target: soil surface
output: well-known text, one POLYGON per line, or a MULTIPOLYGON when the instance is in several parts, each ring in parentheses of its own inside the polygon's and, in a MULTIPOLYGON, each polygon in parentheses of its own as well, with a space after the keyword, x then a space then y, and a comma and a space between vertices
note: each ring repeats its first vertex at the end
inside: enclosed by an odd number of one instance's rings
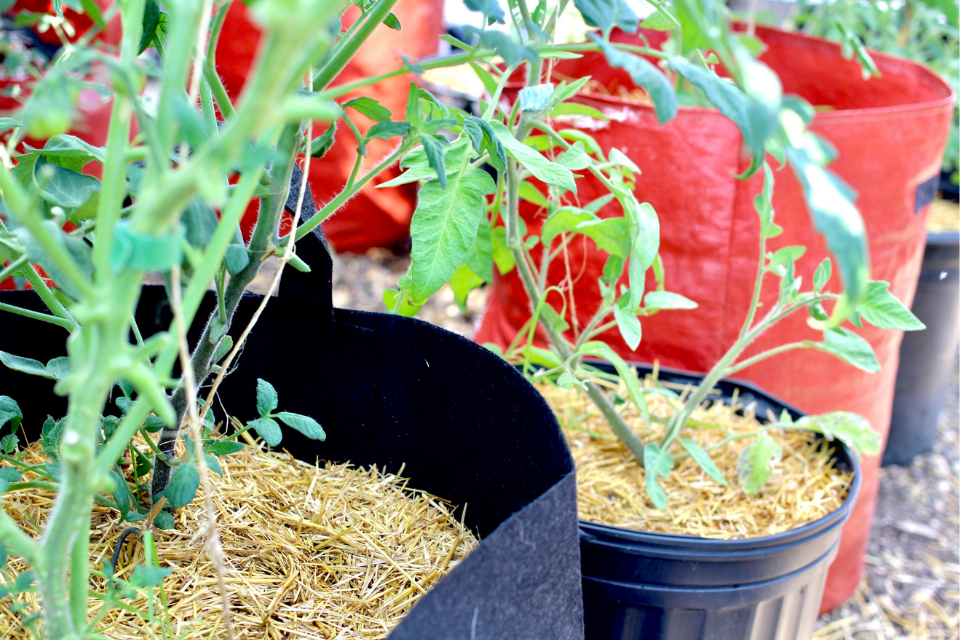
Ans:
MULTIPOLYGON (((867 557, 867 572, 856 593, 842 606, 821 618, 815 636, 816 640, 951 640, 960 639, 960 492, 960 417, 958 389, 959 380, 955 378, 940 421, 940 436, 933 451, 917 456, 909 467, 888 466, 880 470, 880 494, 867 557)), ((381 292, 395 285, 409 265, 409 258, 381 250, 373 250, 364 255, 344 254, 335 257, 333 302, 335 306, 372 311, 385 311, 381 292)), ((479 289, 470 295, 466 317, 458 308, 447 286, 429 301, 418 317, 470 338, 489 293, 479 289)))

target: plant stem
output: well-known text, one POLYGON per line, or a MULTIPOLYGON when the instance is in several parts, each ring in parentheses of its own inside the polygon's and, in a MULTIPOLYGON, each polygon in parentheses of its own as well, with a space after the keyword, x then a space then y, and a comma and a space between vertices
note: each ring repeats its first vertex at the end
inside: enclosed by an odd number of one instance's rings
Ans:
POLYGON ((379 0, 373 9, 368 14, 365 22, 346 43, 342 44, 339 50, 313 77, 314 91, 324 91, 346 66, 355 55, 361 46, 371 34, 389 14, 399 0, 379 0))
POLYGON ((728 376, 739 371, 780 353, 799 348, 805 348, 810 347, 812 343, 809 341, 802 341, 783 345, 768 350, 749 358, 727 368, 724 375, 728 376))
POLYGON ((51 323, 70 331, 76 327, 76 323, 55 316, 18 307, 4 303, 0 303, 0 311, 4 311, 41 321, 51 323))

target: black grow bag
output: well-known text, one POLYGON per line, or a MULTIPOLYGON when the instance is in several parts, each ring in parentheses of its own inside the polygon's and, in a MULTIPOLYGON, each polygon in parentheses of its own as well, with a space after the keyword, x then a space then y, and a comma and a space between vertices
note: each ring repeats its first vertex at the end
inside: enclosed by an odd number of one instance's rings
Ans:
POLYGON ((953 380, 960 337, 960 232, 928 233, 912 311, 926 326, 925 330, 905 333, 901 344, 899 366, 896 380, 890 429, 881 464, 907 465, 917 454, 931 450, 937 434, 937 424, 949 387, 953 380))
MULTIPOLYGON (((312 274, 286 269, 278 297, 270 302, 244 348, 237 370, 227 377, 219 393, 222 404, 240 418, 254 419, 256 378, 263 378, 276 386, 284 409, 314 417, 326 428, 327 442, 316 443, 285 427, 281 447, 311 464, 318 458, 402 471, 412 486, 466 507, 466 524, 481 536, 483 542, 421 599, 390 635, 391 640, 577 640, 583 637, 579 550, 573 463, 556 420, 541 396, 508 364, 479 345, 425 322, 391 315, 332 309, 332 262, 320 230, 297 245, 299 257, 312 267, 312 274)), ((0 350, 44 360, 63 354, 66 333, 61 328, 5 313, 0 320, 0 350)), ((25 427, 37 431, 45 415, 63 416, 66 402, 53 394, 51 382, 0 367, 0 394, 12 396, 23 408, 25 427)), ((163 287, 146 287, 136 310, 139 326, 146 335, 168 327, 171 317, 163 287)), ((243 300, 233 326, 237 336, 262 298, 250 295, 243 300)), ((0 301, 40 308, 33 291, 3 291, 0 301)), ((198 317, 204 317, 214 305, 209 295, 198 317)))
MULTIPOLYGON (((837 441, 833 446, 839 467, 855 471, 854 481, 841 508, 815 522, 779 534, 744 540, 717 540, 640 531, 583 521, 580 525, 586 640, 808 640, 813 633, 828 569, 837 552, 842 526, 855 502, 861 482, 858 462, 848 449, 837 441)), ((804 414, 747 383, 725 379, 714 386, 717 392, 708 396, 711 401, 728 401, 736 390, 739 404, 754 405, 758 417, 785 410, 796 419, 804 414)), ((660 368, 659 379, 668 384, 697 385, 704 376, 660 368)), ((652 372, 649 366, 636 365, 640 377, 652 372)))

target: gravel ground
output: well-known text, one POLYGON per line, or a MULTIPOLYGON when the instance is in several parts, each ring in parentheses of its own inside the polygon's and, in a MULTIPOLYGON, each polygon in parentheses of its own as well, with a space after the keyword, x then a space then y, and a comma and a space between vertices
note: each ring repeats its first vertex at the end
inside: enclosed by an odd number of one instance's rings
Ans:
MULTIPOLYGON (((960 639, 960 476, 960 398, 956 379, 939 424, 940 436, 932 452, 918 456, 909 467, 887 467, 880 470, 880 494, 867 557, 867 572, 857 591, 845 604, 821 619, 815 636, 816 640, 960 639)), ((400 276, 406 271, 410 259, 382 250, 373 250, 364 255, 344 254, 336 257, 333 300, 336 306, 373 311, 385 311, 380 295, 386 288, 395 287, 400 276)), ((448 287, 443 289, 427 304, 418 317, 469 337, 487 296, 482 289, 471 294, 466 317, 458 308, 448 287)))

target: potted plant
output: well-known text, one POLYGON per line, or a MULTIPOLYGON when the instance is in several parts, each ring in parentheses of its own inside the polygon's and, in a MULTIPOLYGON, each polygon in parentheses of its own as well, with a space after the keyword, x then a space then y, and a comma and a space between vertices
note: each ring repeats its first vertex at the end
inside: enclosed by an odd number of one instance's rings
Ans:
MULTIPOLYGON (((465 523, 485 538, 478 548, 418 604, 392 637, 580 637, 583 632, 572 465, 555 420, 542 400, 509 366, 477 345, 409 318, 333 311, 330 287, 332 262, 317 225, 411 148, 429 149, 433 167, 447 146, 439 131, 462 126, 415 85, 409 87, 405 118, 394 120, 377 101, 360 97, 338 104, 330 84, 365 40, 390 18, 394 0, 363 4, 360 18, 342 33, 339 18, 351 3, 261 0, 253 7, 266 35, 250 83, 235 104, 228 98, 209 56, 229 3, 135 0, 111 7, 124 26, 119 48, 66 44, 33 88, 32 99, 3 122, 12 133, 0 154, 0 280, 21 275, 33 289, 3 292, 0 378, 4 425, 54 414, 41 432, 52 460, 25 468, 15 433, 6 435, 0 481, 5 491, 53 490, 53 507, 39 532, 29 531, 0 510, 0 544, 32 568, 4 586, 4 593, 38 591, 42 608, 41 633, 50 638, 100 637, 88 604, 91 575, 110 584, 124 584, 89 563, 93 502, 119 507, 117 518, 169 526, 162 507, 188 504, 202 482, 207 501, 216 489, 207 472, 220 464, 205 454, 228 449, 204 425, 216 392, 237 413, 253 417, 248 426, 266 442, 279 443, 312 463, 320 456, 407 470, 411 482, 469 509, 465 523), (317 211, 303 174, 330 146, 336 120, 351 128, 357 112, 379 122, 355 141, 363 150, 366 139, 393 139, 396 148, 367 173, 356 169, 337 197, 317 211), (65 133, 77 112, 73 92, 56 92, 58 82, 76 79, 94 60, 110 74, 101 89, 113 99, 107 146, 98 147, 65 133), (275 292, 288 262, 298 270, 283 277, 282 303, 244 293, 270 256, 280 260, 270 287, 275 292), (237 225, 251 201, 259 199, 259 214, 251 241, 242 240, 237 225), (145 463, 130 447, 136 435, 157 454, 145 463), (50 136, 41 147, 18 146, 27 130, 50 136), (256 379, 271 377, 287 411, 278 412, 276 395, 256 379), (297 345, 290 344, 290 322, 305 326, 297 345), (254 356, 248 366, 234 367, 241 349, 254 356), (152 467, 151 486, 142 486, 139 468, 152 467), (134 494, 124 508, 110 490, 134 494), (162 68, 140 53, 156 47, 162 68), (147 273, 161 273, 164 285, 147 285, 147 273), (110 472, 133 466, 132 482, 110 472), (102 180, 84 172, 91 165, 102 166, 102 180), (332 437, 322 446, 319 418, 332 437), (276 357, 286 348, 298 365, 276 357), (272 327, 250 334, 256 321, 272 327), (314 136, 314 120, 328 125, 314 136), (510 434, 521 423, 524 435, 510 434)), ((216 512, 207 507, 204 530, 215 565, 219 553, 216 512)), ((161 575, 148 556, 133 586, 161 588, 161 575)), ((465 184, 446 193, 475 202, 476 193, 465 184)), ((494 51, 486 47, 463 58, 487 59, 494 51)), ((101 596, 120 607, 110 587, 101 596)), ((220 573, 219 595, 230 596, 220 573)))
MULTIPOLYGON (((661 127, 648 99, 626 71, 608 64, 598 54, 584 53, 583 59, 560 61, 553 67, 558 79, 590 73, 595 81, 583 89, 577 102, 608 117, 564 116, 556 126, 573 128, 591 136, 605 152, 618 148, 643 172, 641 196, 662 214, 660 253, 672 289, 697 302, 699 308, 682 314, 661 314, 644 321, 644 338, 635 349, 612 331, 603 338, 624 358, 706 373, 735 341, 751 300, 751 292, 734 284, 753 277, 755 243, 738 241, 745 233, 755 238, 760 230, 751 204, 763 185, 758 177, 740 182, 732 177, 747 170, 751 158, 741 152, 742 137, 733 123, 704 100, 681 105, 675 118, 661 127)), ((840 45, 757 26, 755 35, 765 46, 760 58, 780 75, 785 91, 797 93, 816 106, 810 128, 828 141, 838 154, 831 167, 855 190, 866 227, 874 278, 888 282, 894 295, 909 304, 920 265, 924 234, 922 212, 930 194, 921 186, 936 175, 953 107, 950 88, 938 77, 914 63, 878 55, 873 57, 882 75, 865 81, 858 61, 844 59, 840 45), (906 147, 918 156, 910 162, 870 147, 887 143, 892 132, 912 138, 906 147), (885 121, 882 135, 867 132, 885 121), (880 159, 897 165, 880 169, 880 159)), ((797 350, 743 372, 742 376, 787 402, 810 412, 849 410, 864 415, 881 434, 889 427, 900 332, 865 328, 856 330, 872 344, 882 365, 880 374, 844 370, 843 365, 819 352, 797 350), (794 378, 778 375, 783 367, 807 373, 794 378)), ((847 527, 849 533, 827 588, 824 607, 830 609, 854 591, 862 570, 869 526, 875 501, 879 460, 863 461, 864 491, 847 527)), ((809 282, 818 263, 830 253, 806 210, 801 183, 788 173, 779 178, 773 205, 786 232, 771 242, 773 249, 805 245, 807 258, 797 264, 797 274, 809 282)), ((529 318, 523 284, 517 274, 496 277, 476 339, 506 346, 529 318)), ((570 244, 571 281, 577 281, 583 301, 577 304, 579 326, 585 326, 601 299, 592 284, 601 273, 605 257, 588 244, 570 244)), ((762 335, 751 349, 756 353, 776 346, 780 340, 797 341, 817 338, 801 316, 788 318, 777 334, 762 335)), ((612 39, 629 47, 667 42, 670 26, 654 14, 641 35, 617 34, 612 39)), ((564 264, 555 263, 547 284, 561 285, 567 277, 564 264)), ((527 224, 535 220, 537 205, 521 204, 527 224)), ((764 305, 775 303, 775 291, 764 293, 764 305)))
MULTIPOLYGON (((805 129, 815 110, 796 98, 783 98, 771 69, 750 58, 747 38, 716 26, 724 23, 697 13, 704 5, 679 1, 672 9, 659 9, 656 20, 678 30, 683 23, 683 42, 699 42, 706 52, 692 45, 680 56, 677 42, 658 51, 625 36, 610 37, 615 24, 630 18, 614 12, 591 23, 601 28, 592 42, 567 48, 585 54, 584 66, 603 71, 596 49, 604 53, 608 64, 645 91, 649 117, 668 121, 676 112, 677 99, 671 84, 649 60, 633 54, 664 60, 677 79, 701 89, 700 100, 714 103, 731 121, 709 134, 747 143, 741 170, 745 178, 764 169, 751 226, 758 230, 750 278, 756 285, 738 292, 749 301, 733 342, 683 406, 666 417, 666 430, 646 442, 623 419, 610 397, 594 382, 584 358, 602 358, 614 364, 643 423, 651 425, 644 393, 620 356, 598 336, 614 331, 635 351, 650 314, 695 306, 688 298, 666 290, 666 280, 676 277, 659 255, 660 221, 654 207, 636 200, 648 176, 620 147, 644 140, 624 137, 619 145, 599 145, 592 132, 605 130, 605 119, 635 123, 635 115, 621 108, 608 110, 580 99, 573 106, 550 101, 573 85, 583 89, 582 72, 563 76, 564 62, 545 73, 559 84, 544 87, 544 70, 535 64, 527 67, 525 85, 512 100, 501 101, 503 82, 490 86, 489 111, 501 110, 506 121, 490 125, 508 152, 487 220, 490 240, 480 236, 464 256, 452 285, 461 296, 495 269, 502 274, 514 271, 525 295, 515 312, 530 318, 506 339, 502 353, 562 385, 580 387, 643 468, 647 494, 657 506, 667 504, 659 478, 669 476, 681 454, 701 464, 705 475, 717 472, 697 441, 679 435, 690 415, 721 378, 783 352, 811 348, 873 372, 879 367, 869 343, 839 324, 848 317, 886 329, 917 329, 922 327, 889 291, 887 283, 869 280, 863 227, 848 188, 822 166, 831 158, 824 143, 805 129), (764 161, 767 151, 784 156, 794 169, 813 218, 836 255, 846 290, 843 296, 824 290, 832 271, 831 260, 823 260, 813 275, 813 289, 803 291, 795 268, 807 247, 789 246, 767 253, 767 241, 785 232, 773 220, 773 171, 764 161), (811 327, 823 332, 823 340, 786 341, 770 327, 806 308, 811 327), (575 272, 571 267, 584 254, 566 250, 588 242, 604 257, 575 272), (759 311, 764 274, 775 274, 782 283, 759 311), (774 343, 759 353, 745 351, 759 335, 773 336, 774 343), (552 121, 565 119, 583 124, 561 131, 552 121), (564 170, 589 172, 592 178, 576 181, 564 170), (725 64, 730 80, 713 73, 712 64, 725 64), (578 292, 588 287, 593 295, 585 305, 578 292), (835 301, 831 316, 821 304, 835 301)), ((796 556, 786 571, 796 574, 740 610, 742 618, 688 627, 665 610, 697 608, 705 620, 715 620, 743 596, 735 585, 772 581, 785 576, 760 572, 746 576, 735 568, 723 577, 694 575, 705 566, 715 567, 734 550, 763 555, 749 544, 704 544, 698 552, 682 547, 669 550, 671 539, 621 530, 602 540, 596 527, 582 525, 588 636, 644 634, 689 637, 729 632, 730 637, 748 637, 756 616, 777 608, 776 600, 794 588, 782 619, 773 613, 769 638, 778 628, 789 637, 810 634, 833 544, 848 505, 834 516, 789 538, 796 556), (657 587, 643 578, 654 565, 657 578, 682 572, 688 583, 666 582, 662 591, 692 590, 670 603, 652 603, 657 587), (587 559, 606 544, 615 577, 593 573, 587 559), (795 544, 804 533, 822 533, 829 529, 831 537, 813 536, 822 547, 795 544), (610 603, 626 602, 628 591, 637 599, 631 611, 610 603), (674 572, 656 563, 672 553, 674 572), (623 555, 639 561, 623 568, 623 555), (767 607, 751 606, 770 598, 767 607)), ((783 423, 846 437, 877 454, 880 439, 864 429, 862 419, 837 415, 783 423)), ((400 312, 423 302, 416 245, 419 232, 415 215, 413 264, 408 278, 387 300, 400 312)), ((427 180, 417 211, 430 211, 436 204, 424 194, 435 178, 421 168, 427 160, 414 154, 401 163, 409 169, 399 180, 427 180)), ((703 252, 698 234, 686 229, 687 245, 691 253, 703 252)), ((744 464, 744 470, 768 469, 769 457, 744 464)), ((751 455, 776 450, 761 437, 751 455)), ((779 541, 759 539, 754 543, 774 548, 779 541)), ((658 166, 672 172, 676 168, 661 158, 658 166)), ((662 322, 683 326, 665 314, 662 322)), ((701 108, 698 117, 714 117, 701 108)))
MULTIPOLYGON (((959 248, 956 217, 951 204, 941 201, 932 205, 927 211, 928 231, 912 309, 928 328, 922 333, 905 336, 900 348, 888 448, 883 455, 883 464, 908 464, 916 454, 931 449, 936 433, 937 420, 952 378, 958 334, 954 277, 959 248)), ((956 2, 947 2, 929 6, 922 2, 911 2, 881 10, 878 6, 839 1, 816 6, 805 4, 794 22, 804 32, 844 42, 846 47, 864 47, 909 59, 927 65, 951 85, 956 100, 958 89, 958 60, 954 54, 958 41, 956 2)), ((955 102, 939 183, 927 185, 930 192, 938 189, 945 200, 957 200, 958 109, 955 102)))

